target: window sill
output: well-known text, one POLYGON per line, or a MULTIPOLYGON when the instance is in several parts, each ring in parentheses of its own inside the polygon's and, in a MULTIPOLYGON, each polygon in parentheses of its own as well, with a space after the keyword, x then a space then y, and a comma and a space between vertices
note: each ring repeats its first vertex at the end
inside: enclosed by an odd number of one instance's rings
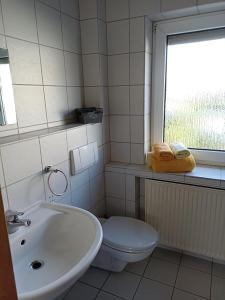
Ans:
POLYGON ((198 165, 192 172, 184 173, 157 173, 153 171, 146 165, 138 165, 130 164, 114 163, 112 162, 107 164, 105 170, 109 172, 115 172, 128 174, 143 178, 153 179, 172 182, 193 185, 208 187, 211 187, 219 189, 225 189, 225 168, 215 166, 215 167, 203 165, 198 165))

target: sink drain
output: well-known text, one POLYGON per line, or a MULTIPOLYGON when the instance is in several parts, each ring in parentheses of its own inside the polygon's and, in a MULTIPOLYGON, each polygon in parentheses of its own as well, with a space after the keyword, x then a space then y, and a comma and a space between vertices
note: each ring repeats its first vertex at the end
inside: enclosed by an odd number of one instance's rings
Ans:
POLYGON ((44 262, 41 260, 36 260, 32 262, 31 263, 30 265, 31 269, 35 270, 39 270, 40 268, 44 266, 44 262))

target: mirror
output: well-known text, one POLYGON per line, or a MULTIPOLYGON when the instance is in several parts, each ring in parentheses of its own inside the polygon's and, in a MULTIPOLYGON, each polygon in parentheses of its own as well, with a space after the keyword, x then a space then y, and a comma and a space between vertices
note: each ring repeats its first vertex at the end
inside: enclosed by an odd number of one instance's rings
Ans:
POLYGON ((16 122, 16 111, 15 107, 13 89, 11 75, 9 63, 9 56, 8 51, 9 50, 0 48, 0 125, 6 125, 15 124, 16 122))

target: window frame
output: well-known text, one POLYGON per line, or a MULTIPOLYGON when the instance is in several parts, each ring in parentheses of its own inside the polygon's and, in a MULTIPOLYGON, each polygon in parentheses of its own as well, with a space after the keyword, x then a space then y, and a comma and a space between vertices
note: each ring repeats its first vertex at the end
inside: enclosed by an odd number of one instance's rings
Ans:
MULTIPOLYGON (((161 143, 163 140, 165 105, 165 101, 166 67, 167 59, 166 61, 167 49, 167 36, 171 35, 194 32, 197 31, 221 28, 225 27, 225 13, 222 12, 207 14, 164 21, 154 23, 153 30, 154 28, 153 37, 153 71, 152 84, 151 127, 151 143, 161 143)), ((225 165, 225 151, 216 151, 192 149, 192 151, 196 159, 197 163, 212 165, 225 165)))

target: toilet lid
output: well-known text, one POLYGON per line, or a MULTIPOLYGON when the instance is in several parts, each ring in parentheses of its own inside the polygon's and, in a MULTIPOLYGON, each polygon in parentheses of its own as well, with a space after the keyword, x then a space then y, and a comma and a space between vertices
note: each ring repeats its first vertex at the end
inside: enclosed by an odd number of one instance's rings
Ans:
POLYGON ((142 251, 147 250, 153 246, 158 242, 158 233, 154 229, 154 228, 147 224, 142 221, 133 218, 123 217, 118 217, 114 216, 109 218, 103 225, 103 244, 104 244, 118 250, 129 252, 138 252, 142 251))

